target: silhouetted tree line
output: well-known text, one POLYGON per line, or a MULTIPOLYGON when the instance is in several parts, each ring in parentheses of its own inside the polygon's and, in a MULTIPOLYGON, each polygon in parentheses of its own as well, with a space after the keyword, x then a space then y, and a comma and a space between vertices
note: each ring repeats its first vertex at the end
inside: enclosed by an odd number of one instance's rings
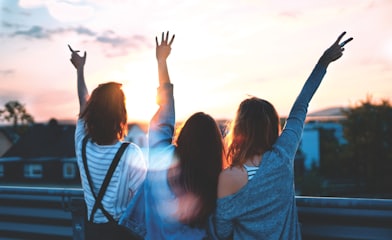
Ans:
MULTIPOLYGON (((392 198, 392 107, 390 101, 384 100, 378 104, 372 102, 372 99, 369 97, 357 106, 342 111, 346 118, 342 122, 345 140, 347 140, 346 144, 341 145, 335 137, 333 130, 319 129, 320 137, 320 167, 318 170, 321 177, 343 183, 351 183, 350 187, 347 186, 342 188, 340 194, 354 195, 376 197, 385 197, 392 198)), ((331 194, 331 191, 320 191, 326 194, 331 194)))

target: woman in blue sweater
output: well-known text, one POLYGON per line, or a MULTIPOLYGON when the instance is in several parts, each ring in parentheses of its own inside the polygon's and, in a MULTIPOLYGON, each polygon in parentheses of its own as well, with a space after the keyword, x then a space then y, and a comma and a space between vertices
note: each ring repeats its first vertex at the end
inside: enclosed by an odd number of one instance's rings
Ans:
POLYGON ((228 135, 228 147, 227 158, 231 166, 220 173, 218 187, 218 198, 216 211, 210 219, 209 230, 211 235, 217 239, 301 239, 301 233, 298 221, 295 199, 294 176, 294 158, 301 139, 309 102, 320 84, 326 72, 328 65, 342 56, 343 48, 352 38, 340 43, 345 33, 344 31, 337 39, 324 53, 321 57, 304 85, 291 110, 283 131, 281 129, 278 115, 273 105, 267 101, 256 97, 245 99, 240 105, 228 135))
POLYGON ((148 172, 143 191, 139 193, 136 201, 132 202, 127 210, 126 215, 120 222, 134 233, 146 239, 156 240, 163 239, 196 239, 205 239, 207 235, 206 230, 208 218, 215 209, 217 197, 217 188, 219 175, 222 170, 224 151, 224 147, 222 135, 216 122, 211 116, 201 112, 196 113, 189 117, 175 136, 175 112, 173 92, 173 85, 170 81, 166 59, 171 53, 171 45, 174 39, 174 34, 169 42, 169 31, 166 35, 162 33, 161 44, 156 38, 156 56, 158 64, 159 85, 157 97, 158 109, 150 122, 149 131, 149 161, 148 172))

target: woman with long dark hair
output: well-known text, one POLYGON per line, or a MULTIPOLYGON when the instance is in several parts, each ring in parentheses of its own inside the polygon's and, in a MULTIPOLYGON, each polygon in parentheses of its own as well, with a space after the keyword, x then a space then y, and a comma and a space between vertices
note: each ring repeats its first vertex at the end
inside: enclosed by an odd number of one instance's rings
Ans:
POLYGON ((218 178, 223 166, 224 148, 222 134, 215 120, 209 115, 202 112, 198 112, 189 117, 179 129, 175 132, 175 112, 173 90, 173 85, 170 81, 167 64, 167 58, 171 51, 171 45, 174 39, 174 34, 169 42, 169 32, 162 34, 161 43, 156 37, 156 56, 158 64, 159 84, 157 97, 158 109, 150 122, 149 131, 149 161, 148 172, 142 195, 143 201, 137 201, 129 206, 128 216, 120 222, 143 238, 152 240, 167 239, 203 239, 207 237, 206 230, 209 215, 214 211, 216 204, 218 178), (141 207, 140 202, 146 206, 141 207), (140 212, 141 208, 146 212, 140 212))

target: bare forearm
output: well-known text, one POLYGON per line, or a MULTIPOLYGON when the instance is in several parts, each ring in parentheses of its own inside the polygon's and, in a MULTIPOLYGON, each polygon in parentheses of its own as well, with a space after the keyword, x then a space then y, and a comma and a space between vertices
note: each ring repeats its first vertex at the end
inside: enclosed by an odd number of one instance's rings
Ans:
POLYGON ((82 68, 77 70, 77 86, 78 94, 80 109, 80 113, 84 110, 87 100, 89 96, 87 88, 84 77, 84 69, 82 68))
POLYGON ((159 81, 159 85, 162 86, 167 83, 170 83, 170 80, 168 70, 167 64, 166 60, 158 60, 158 71, 159 81))

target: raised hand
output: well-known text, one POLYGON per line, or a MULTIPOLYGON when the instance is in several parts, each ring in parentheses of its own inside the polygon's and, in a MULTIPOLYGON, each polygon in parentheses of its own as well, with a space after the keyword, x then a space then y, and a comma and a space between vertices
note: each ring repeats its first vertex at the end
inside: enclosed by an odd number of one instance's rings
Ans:
POLYGON ((346 33, 347 32, 342 32, 337 39, 324 53, 321 57, 319 61, 319 63, 324 65, 327 66, 332 62, 338 59, 343 55, 344 47, 347 43, 353 40, 353 38, 351 37, 340 43, 341 40, 346 33))
POLYGON ((155 38, 156 42, 156 57, 158 61, 158 62, 163 61, 165 61, 170 54, 171 50, 171 44, 173 43, 175 36, 175 35, 172 36, 170 41, 168 41, 169 37, 169 32, 168 30, 165 37, 165 35, 163 31, 162 33, 161 42, 159 45, 158 38, 158 37, 155 38))
POLYGON ((85 64, 87 54, 85 50, 84 53, 83 57, 78 54, 79 50, 73 50, 69 44, 68 46, 72 54, 70 60, 71 62, 77 70, 79 70, 83 68, 85 64))

